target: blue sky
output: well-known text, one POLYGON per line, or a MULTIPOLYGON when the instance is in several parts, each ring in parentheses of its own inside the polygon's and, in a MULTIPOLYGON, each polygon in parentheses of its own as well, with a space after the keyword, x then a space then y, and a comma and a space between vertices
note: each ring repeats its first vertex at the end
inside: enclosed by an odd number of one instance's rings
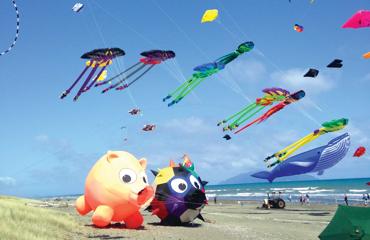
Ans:
MULTIPOLYGON (((319 127, 322 122, 337 118, 348 117, 351 123, 346 129, 352 137, 352 153, 358 145, 369 146, 370 112, 368 107, 370 80, 370 61, 361 57, 363 53, 370 51, 370 29, 340 29, 341 25, 357 10, 370 8, 369 0, 347 1, 342 0, 332 1, 317 0, 311 5, 308 0, 249 1, 245 0, 183 1, 159 0, 84 0, 85 8, 78 15, 71 10, 75 1, 32 1, 18 0, 21 17, 21 35, 14 50, 0 59, 2 86, 0 106, 1 116, 0 193, 24 196, 40 196, 83 192, 85 175, 96 160, 108 150, 126 150, 139 157, 147 157, 150 168, 165 167, 170 159, 178 160, 185 152, 191 156, 201 177, 214 184, 237 174, 264 168, 263 158, 319 127), (84 52, 101 47, 121 47, 127 54, 109 68, 108 77, 137 61, 140 52, 152 49, 170 49, 176 52, 176 59, 155 68, 127 91, 113 92, 102 95, 96 88, 81 96, 78 102, 72 102, 73 94, 61 101, 58 97, 74 80, 83 69, 84 61, 79 58, 84 52), (261 90, 267 87, 284 87, 291 91, 305 89, 307 96, 302 101, 285 109, 264 123, 253 127, 228 142, 222 139, 223 134, 216 125, 218 121, 232 114, 262 95, 261 90), (169 108, 160 100, 192 74, 193 66, 211 61, 234 50, 243 41, 253 41, 256 48, 233 62, 217 76, 208 79, 178 105, 169 108), (219 21, 200 25, 201 14, 208 8, 219 8, 219 21), (328 70, 325 66, 335 58, 344 59, 344 68, 328 70), (302 74, 311 66, 320 70, 319 78, 303 78, 302 74), (148 133, 139 131, 145 123, 157 123, 157 131, 148 133), (143 117, 132 117, 126 112, 137 105, 143 110, 143 117), (303 34, 292 30, 295 22, 305 27, 303 34), (127 133, 119 129, 127 125, 127 133)), ((323 178, 369 177, 370 158, 353 159, 349 154, 342 162, 327 171, 323 178)), ((13 37, 15 25, 14 12, 9 1, 2 1, 0 8, 0 19, 2 26, 0 46, 5 49, 13 37)), ((302 150, 325 144, 333 135, 325 135, 302 150)))

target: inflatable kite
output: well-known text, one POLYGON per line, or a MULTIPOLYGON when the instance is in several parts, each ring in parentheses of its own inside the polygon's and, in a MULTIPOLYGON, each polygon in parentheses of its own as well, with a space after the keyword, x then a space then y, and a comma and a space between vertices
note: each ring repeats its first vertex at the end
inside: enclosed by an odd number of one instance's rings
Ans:
POLYGON ((207 78, 225 68, 227 64, 228 64, 237 58, 244 53, 251 51, 254 47, 254 42, 244 42, 238 46, 237 50, 220 58, 213 62, 204 64, 198 66, 193 69, 195 72, 190 79, 181 85, 174 91, 166 96, 163 100, 163 102, 171 98, 173 99, 168 105, 169 107, 179 102, 187 95, 197 86, 203 81, 207 78))
POLYGON ((218 16, 218 10, 216 9, 208 9, 210 10, 206 10, 203 15, 201 21, 201 23, 210 22, 214 21, 218 16))
POLYGON ((266 179, 270 182, 274 181, 274 179, 281 177, 298 175, 302 174, 318 172, 318 175, 322 175, 326 169, 333 167, 335 165, 345 157, 349 149, 350 145, 350 138, 347 132, 342 135, 331 140, 327 145, 316 148, 299 154, 291 157, 286 160, 277 166, 270 172, 266 171, 259 172, 252 175, 253 177, 262 179, 266 179))
POLYGON ((14 39, 11 45, 5 50, 0 53, 0 56, 4 55, 11 51, 16 44, 19 36, 20 19, 20 17, 17 5, 15 0, 12 0, 12 2, 16 15, 16 30, 14 39))
POLYGON ((109 83, 113 80, 123 75, 124 75, 122 79, 113 84, 102 91, 104 93, 114 88, 117 90, 123 90, 127 88, 138 80, 148 72, 155 66, 167 60, 175 57, 175 52, 168 50, 153 50, 149 51, 143 52, 141 54, 143 57, 138 62, 126 69, 122 72, 111 78, 102 82, 96 84, 95 87, 109 83), (129 83, 125 82, 131 77, 140 72, 142 69, 143 71, 129 83), (123 74, 129 73, 126 75, 123 74))
POLYGON ((342 62, 344 61, 340 59, 336 59, 334 60, 329 64, 328 63, 327 68, 341 68, 343 66, 342 62))
POLYGON ((298 32, 303 32, 304 28, 303 26, 296 24, 294 26, 294 30, 298 32))
POLYGON ((268 167, 272 167, 284 161, 285 160, 296 151, 303 146, 311 142, 321 136, 328 133, 335 132, 341 130, 347 126, 348 124, 348 119, 342 118, 343 119, 334 120, 322 123, 322 128, 316 130, 285 148, 267 157, 267 158, 263 161, 268 162, 272 160, 275 160, 275 162, 269 164, 268 167))
POLYGON ((161 220, 161 224, 168 225, 180 225, 189 223, 193 221, 197 218, 204 220, 201 214, 201 211, 207 203, 204 186, 208 183, 206 181, 202 181, 194 169, 194 165, 185 154, 183 163, 177 165, 172 161, 170 161, 170 166, 159 170, 159 172, 151 170, 155 176, 154 184, 155 190, 155 196, 148 209, 154 215, 158 216, 161 220))
POLYGON ((239 129, 234 133, 237 134, 246 129, 252 125, 257 123, 258 124, 266 120, 272 116, 274 114, 280 111, 290 104, 298 101, 304 97, 305 96, 305 92, 302 90, 299 91, 289 95, 281 102, 271 108, 261 116, 244 126, 239 129))
POLYGON ((310 77, 314 78, 318 76, 319 72, 319 70, 310 68, 306 74, 305 73, 304 77, 310 77))
POLYGON ((73 11, 77 13, 81 11, 84 6, 84 4, 80 3, 76 3, 72 8, 73 11))
POLYGON ((349 19, 343 24, 342 28, 352 28, 356 29, 359 28, 370 27, 370 10, 361 10, 357 12, 349 19))
POLYGON ((127 152, 119 151, 109 151, 99 159, 90 171, 86 179, 85 192, 83 196, 79 197, 76 201, 76 208, 80 215, 85 215, 91 211, 94 211, 92 218, 93 224, 98 227, 106 227, 112 222, 124 222, 126 227, 130 229, 137 229, 143 224, 143 218, 139 211, 141 207, 148 206, 154 194, 153 188, 149 186, 147 176, 145 170, 148 162, 144 159, 137 160, 134 156, 127 152))
POLYGON ((360 157, 364 155, 366 151, 366 148, 362 146, 361 146, 359 147, 358 147, 353 155, 353 157, 360 157))
POLYGON ((113 59, 117 57, 124 56, 125 52, 119 48, 106 48, 102 49, 96 49, 92 51, 86 53, 81 56, 82 59, 88 59, 85 69, 81 73, 72 85, 66 90, 62 93, 60 97, 61 99, 65 98, 81 79, 88 69, 92 67, 92 69, 83 83, 73 100, 77 101, 80 95, 84 92, 88 91, 98 80, 105 70, 107 66, 111 65, 113 59), (98 76, 93 77, 98 68, 102 68, 97 75, 98 76))
POLYGON ((366 52, 368 53, 363 54, 363 58, 368 59, 370 59, 370 52, 366 52))
POLYGON ((230 124, 223 128, 223 131, 232 130, 237 128, 253 116, 264 109, 266 107, 272 105, 276 102, 280 102, 285 100, 291 94, 287 90, 279 88, 267 88, 262 91, 266 94, 261 98, 257 98, 255 102, 247 106, 240 111, 236 113, 224 120, 220 121, 217 125, 218 126, 222 125, 232 120, 234 120, 230 124))

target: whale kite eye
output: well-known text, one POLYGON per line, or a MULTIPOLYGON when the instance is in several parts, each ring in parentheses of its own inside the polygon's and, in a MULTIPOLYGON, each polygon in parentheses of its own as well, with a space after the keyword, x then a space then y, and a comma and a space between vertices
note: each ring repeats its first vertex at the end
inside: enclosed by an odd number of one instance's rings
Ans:
POLYGON ((177 179, 172 180, 171 185, 172 188, 175 192, 180 193, 184 193, 187 189, 187 185, 186 181, 180 178, 175 178, 177 179))
POLYGON ((133 170, 129 169, 122 169, 120 172, 120 177, 124 183, 128 183, 129 184, 135 182, 137 177, 135 172, 133 170))

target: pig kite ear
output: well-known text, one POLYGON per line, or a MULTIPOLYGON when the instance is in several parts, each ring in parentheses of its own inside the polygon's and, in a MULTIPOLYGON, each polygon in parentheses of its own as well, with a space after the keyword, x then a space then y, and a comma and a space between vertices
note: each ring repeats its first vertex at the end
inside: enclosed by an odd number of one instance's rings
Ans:
POLYGON ((115 159, 120 157, 115 153, 111 151, 109 151, 107 152, 107 156, 106 160, 110 163, 115 159))
POLYGON ((139 162, 143 169, 146 169, 147 165, 147 160, 145 158, 141 158, 139 161, 139 162))

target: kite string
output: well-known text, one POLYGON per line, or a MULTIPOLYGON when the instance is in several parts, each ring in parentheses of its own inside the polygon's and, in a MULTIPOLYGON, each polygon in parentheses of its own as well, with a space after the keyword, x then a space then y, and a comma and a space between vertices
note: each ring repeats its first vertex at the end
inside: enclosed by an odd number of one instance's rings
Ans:
MULTIPOLYGON (((247 38, 248 36, 236 21, 233 16, 229 13, 225 6, 223 5, 221 0, 219 0, 220 8, 223 9, 223 10, 242 35, 243 35, 247 38)), ((284 73, 280 67, 263 53, 263 52, 256 47, 254 49, 256 53, 257 53, 270 63, 280 74, 284 75, 284 73)), ((301 108, 298 108, 301 113, 310 120, 314 122, 315 124, 320 125, 320 123, 313 117, 301 108)), ((311 100, 317 109, 321 109, 319 110, 322 111, 321 107, 319 106, 311 100)), ((306 13, 305 16, 307 13, 306 11, 306 13)))
MULTIPOLYGON (((155 1, 157 0, 152 0, 152 1, 159 10, 173 23, 176 27, 195 47, 207 60, 211 62, 212 61, 208 55, 199 47, 193 39, 189 37, 189 36, 174 20, 170 15, 166 13, 166 11, 155 1)), ((232 79, 228 79, 229 82, 232 81, 232 83, 237 89, 234 88, 229 86, 230 85, 224 84, 224 85, 229 88, 236 93, 239 94, 248 101, 251 102, 250 98, 243 93, 242 89, 237 82, 236 82, 232 79)))

